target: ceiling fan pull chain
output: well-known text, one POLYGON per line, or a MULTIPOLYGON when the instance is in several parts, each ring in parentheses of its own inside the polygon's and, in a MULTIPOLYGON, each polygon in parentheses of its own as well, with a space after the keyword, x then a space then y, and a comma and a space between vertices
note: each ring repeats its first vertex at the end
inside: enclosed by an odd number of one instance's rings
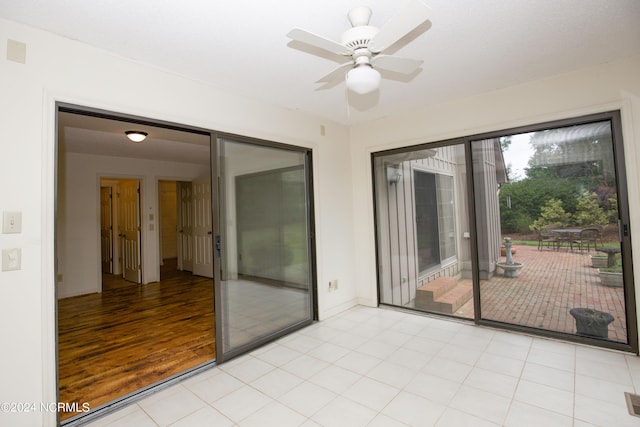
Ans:
POLYGON ((347 122, 350 122, 350 108, 348 96, 348 91, 345 90, 344 93, 345 101, 347 116, 347 122))

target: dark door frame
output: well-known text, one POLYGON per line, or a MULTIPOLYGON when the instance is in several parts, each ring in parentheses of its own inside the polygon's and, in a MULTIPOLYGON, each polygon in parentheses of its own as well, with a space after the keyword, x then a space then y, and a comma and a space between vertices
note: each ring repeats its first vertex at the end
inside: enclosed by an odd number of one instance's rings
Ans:
MULTIPOLYGON (((95 117, 104 118, 135 124, 145 125, 204 135, 210 137, 210 165, 212 189, 212 221, 218 233, 220 228, 218 211, 213 206, 218 204, 218 174, 219 168, 218 139, 223 137, 265 146, 294 149, 305 152, 308 188, 307 200, 309 223, 311 276, 312 280, 311 299, 312 321, 316 321, 318 317, 317 294, 317 274, 315 232, 312 156, 312 149, 308 148, 231 134, 222 133, 214 130, 132 115, 120 113, 62 102, 55 102, 56 124, 55 151, 58 147, 57 126, 57 114, 63 112, 95 117)), ((65 420, 62 425, 80 425, 117 410, 129 404, 202 372, 224 361, 220 348, 216 348, 216 358, 184 372, 167 378, 162 382, 148 386, 91 411, 65 420)), ((305 326, 307 323, 282 331, 241 350, 234 357, 305 326)), ((59 383, 58 376, 57 305, 54 311, 55 320, 55 339, 56 395, 59 401, 59 383)), ((214 298, 215 333, 218 334, 222 321, 218 299, 214 298)), ((59 165, 56 160, 54 171, 56 200, 58 184, 57 179, 59 165)), ((55 252, 57 236, 54 236, 54 259, 58 258, 55 252)), ((58 297, 54 291, 55 305, 58 297)), ((58 272, 54 271, 54 279, 58 272)), ((58 424, 60 419, 58 414, 58 424)))

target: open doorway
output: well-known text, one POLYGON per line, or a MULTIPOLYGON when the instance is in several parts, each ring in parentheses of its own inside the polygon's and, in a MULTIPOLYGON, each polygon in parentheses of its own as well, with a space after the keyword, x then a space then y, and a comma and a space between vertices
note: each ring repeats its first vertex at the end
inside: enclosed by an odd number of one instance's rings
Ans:
POLYGON ((159 220, 160 262, 160 275, 161 281, 179 272, 188 272, 199 276, 213 278, 213 267, 211 199, 211 187, 208 177, 204 176, 190 182, 162 180, 158 181, 159 220))
POLYGON ((175 277, 182 272, 191 272, 192 270, 188 264, 183 270, 182 262, 178 262, 179 254, 186 252, 181 249, 181 243, 180 234, 185 232, 179 224, 182 224, 182 220, 179 210, 181 205, 178 202, 178 193, 181 183, 176 181, 160 180, 158 184, 159 229, 158 227, 160 246, 160 279, 165 280, 169 278, 175 277))
POLYGON ((100 238, 102 273, 102 291, 117 287, 135 285, 140 284, 142 279, 142 231, 140 225, 140 179, 100 178, 100 238))
MULTIPOLYGON (((210 137, 208 133, 173 127, 167 128, 160 124, 105 114, 88 113, 80 109, 60 108, 58 112, 57 218, 56 227, 58 354, 58 400, 66 402, 88 402, 92 411, 108 406, 152 386, 212 362, 216 359, 213 284, 211 276, 195 274, 195 260, 203 253, 196 248, 195 238, 178 251, 181 240, 177 233, 178 221, 168 225, 177 232, 173 237, 164 230, 163 187, 157 184, 165 181, 191 188, 197 180, 210 181, 210 137), (147 131, 148 139, 140 145, 126 140, 124 131, 133 127, 147 131), (175 242, 174 248, 162 243, 163 237, 175 242), (114 280, 109 284, 103 283, 103 276, 114 280), (188 263, 189 253, 194 259, 193 266, 188 263), (173 261, 176 266, 166 270, 173 261)), ((193 225, 195 213, 199 208, 210 225, 211 199, 209 189, 208 209, 174 196, 173 211, 177 221, 181 214, 193 225)), ((73 421, 86 414, 61 413, 62 422, 73 421)))

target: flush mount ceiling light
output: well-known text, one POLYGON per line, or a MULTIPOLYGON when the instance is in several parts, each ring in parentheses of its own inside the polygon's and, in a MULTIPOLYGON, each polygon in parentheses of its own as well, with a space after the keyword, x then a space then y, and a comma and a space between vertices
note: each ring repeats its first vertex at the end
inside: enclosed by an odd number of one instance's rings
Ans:
POLYGON ((126 131, 125 133, 130 140, 136 143, 139 143, 145 140, 148 135, 148 133, 141 131, 126 131))

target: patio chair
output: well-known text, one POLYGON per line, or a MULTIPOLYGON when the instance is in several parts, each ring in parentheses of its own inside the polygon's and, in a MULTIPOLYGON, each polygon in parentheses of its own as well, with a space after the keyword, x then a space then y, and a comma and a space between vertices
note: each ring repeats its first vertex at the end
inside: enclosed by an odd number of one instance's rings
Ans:
POLYGON ((597 229, 599 234, 597 240, 599 240, 600 244, 603 245, 603 236, 605 227, 599 224, 593 224, 586 226, 585 229, 597 229))
POLYGON ((556 250, 559 242, 556 234, 547 229, 543 231, 536 227, 534 229, 538 236, 538 251, 543 249, 545 242, 547 247, 552 246, 554 250, 556 250))
POLYGON ((597 241, 600 235, 599 229, 595 228, 586 228, 581 230, 577 238, 572 241, 571 244, 573 247, 573 244, 577 244, 580 251, 582 251, 584 245, 586 244, 588 253, 590 250, 590 246, 592 243, 595 250, 596 248, 597 241))

